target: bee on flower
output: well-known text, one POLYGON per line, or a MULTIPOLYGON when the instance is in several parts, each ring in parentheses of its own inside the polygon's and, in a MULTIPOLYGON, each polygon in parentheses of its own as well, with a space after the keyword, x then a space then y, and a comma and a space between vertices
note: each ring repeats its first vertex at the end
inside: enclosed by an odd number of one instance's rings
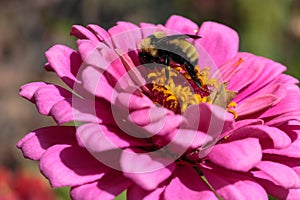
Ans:
POLYGON ((190 20, 180 16, 171 16, 164 26, 145 23, 137 25, 127 22, 119 22, 107 31, 96 25, 81 26, 77 25, 72 27, 71 34, 77 38, 78 51, 63 45, 55 45, 46 52, 47 59, 46 70, 54 72, 65 82, 66 88, 50 83, 38 82, 29 83, 21 87, 20 95, 35 104, 40 113, 52 117, 58 125, 39 128, 26 135, 17 145, 22 151, 26 158, 39 161, 40 170, 53 187, 71 186, 70 194, 73 199, 113 199, 125 190, 128 200, 143 199, 256 199, 268 199, 268 195, 281 199, 297 199, 300 195, 300 181, 299 172, 300 154, 296 152, 300 147, 299 139, 300 99, 298 80, 283 73, 286 67, 269 59, 243 52, 238 52, 239 40, 238 35, 233 29, 215 22, 204 22, 200 27, 190 20))

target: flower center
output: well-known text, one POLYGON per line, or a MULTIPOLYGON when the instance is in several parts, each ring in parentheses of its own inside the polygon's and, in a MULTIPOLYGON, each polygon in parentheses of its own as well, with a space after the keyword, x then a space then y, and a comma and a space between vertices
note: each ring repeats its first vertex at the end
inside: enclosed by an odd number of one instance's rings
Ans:
POLYGON ((206 101, 206 97, 209 93, 208 90, 204 90, 207 94, 201 94, 193 91, 193 89, 189 83, 188 79, 180 80, 179 74, 180 72, 178 69, 174 70, 169 67, 163 67, 161 68, 156 68, 148 74, 148 79, 152 82, 146 86, 153 92, 150 97, 154 103, 158 104, 171 110, 175 113, 182 113, 186 110, 189 105, 198 104, 206 101))
POLYGON ((146 86, 152 94, 147 94, 152 101, 156 104, 162 106, 171 110, 177 114, 183 113, 191 105, 202 103, 209 103, 218 105, 227 109, 227 111, 233 114, 236 119, 237 115, 234 109, 236 106, 235 102, 230 101, 234 98, 235 93, 226 89, 226 83, 221 83, 214 78, 210 78, 210 68, 206 67, 201 70, 197 67, 199 66, 195 67, 196 76, 202 83, 201 87, 198 86, 190 75, 187 71, 184 66, 179 66, 173 67, 167 66, 169 67, 155 67, 149 71, 147 77, 151 83, 147 84, 146 86))

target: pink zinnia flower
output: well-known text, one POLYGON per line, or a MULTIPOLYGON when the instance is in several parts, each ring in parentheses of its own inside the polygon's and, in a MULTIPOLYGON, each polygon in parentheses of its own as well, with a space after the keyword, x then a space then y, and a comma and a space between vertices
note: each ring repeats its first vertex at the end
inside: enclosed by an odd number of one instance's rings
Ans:
MULTIPOLYGON (((53 117, 58 125, 38 129, 25 136, 17 145, 22 151, 25 157, 39 161, 41 171, 49 180, 53 187, 71 186, 71 198, 76 199, 112 199, 126 189, 128 199, 248 199, 268 199, 268 194, 280 199, 297 199, 300 195, 300 141, 299 136, 300 120, 300 94, 296 79, 282 73, 286 68, 282 65, 271 60, 248 53, 238 52, 238 36, 235 31, 224 25, 212 22, 205 22, 200 26, 185 18, 172 15, 164 26, 142 23, 138 26, 127 22, 121 22, 107 31, 96 25, 80 26, 73 26, 70 34, 77 37, 78 51, 62 45, 56 45, 46 52, 47 60, 46 69, 55 72, 71 89, 66 89, 57 85, 41 82, 30 83, 22 86, 20 95, 35 104, 41 114, 53 117), (157 46, 152 43, 155 38, 152 34, 156 34, 156 39, 172 35, 189 34, 188 38, 171 41, 177 49, 168 49, 168 45, 159 47, 172 54, 169 62, 163 56, 149 64, 141 63, 141 51, 153 52, 157 46), (173 56, 180 51, 189 59, 199 61, 189 69, 187 62, 179 63, 173 56), (191 38, 198 34, 201 38, 191 38), (165 62, 170 66, 161 66, 165 62)), ((154 52, 152 56, 157 58, 158 54, 154 52)))

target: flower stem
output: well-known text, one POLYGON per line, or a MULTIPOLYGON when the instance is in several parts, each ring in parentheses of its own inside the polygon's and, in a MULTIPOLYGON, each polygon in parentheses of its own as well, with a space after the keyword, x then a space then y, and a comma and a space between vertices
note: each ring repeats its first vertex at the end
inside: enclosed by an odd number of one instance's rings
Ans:
POLYGON ((204 175, 198 167, 194 167, 194 168, 198 174, 199 174, 201 178, 207 185, 209 187, 219 200, 223 200, 223 199, 216 191, 208 181, 204 175))

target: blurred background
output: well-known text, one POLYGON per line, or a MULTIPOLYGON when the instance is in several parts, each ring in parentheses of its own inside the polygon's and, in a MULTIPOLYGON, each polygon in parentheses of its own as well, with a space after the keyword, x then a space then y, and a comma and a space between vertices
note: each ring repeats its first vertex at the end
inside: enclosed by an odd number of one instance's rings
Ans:
POLYGON ((240 50, 250 52, 273 59, 287 66, 287 73, 300 79, 300 0, 213 0, 128 0, 124 1, 114 0, 25 0, 0 0, 0 128, 0 200, 7 194, 12 195, 6 199, 69 199, 67 192, 68 189, 50 190, 48 182, 38 173, 37 163, 24 159, 21 153, 15 146, 18 140, 29 132, 42 126, 54 124, 52 120, 38 114, 33 105, 18 96, 19 87, 26 83, 34 81, 43 81, 61 83, 53 73, 46 73, 43 68, 45 61, 44 52, 54 44, 61 43, 75 48, 75 39, 69 36, 69 30, 73 24, 79 24, 86 25, 90 23, 98 24, 107 29, 112 26, 118 21, 123 20, 132 22, 137 24, 141 22, 159 23, 164 24, 168 17, 173 14, 182 15, 191 19, 199 24, 206 20, 211 20, 223 23, 237 30, 240 36, 240 50), (31 187, 32 182, 41 186, 40 194, 36 194, 25 187, 31 187))

